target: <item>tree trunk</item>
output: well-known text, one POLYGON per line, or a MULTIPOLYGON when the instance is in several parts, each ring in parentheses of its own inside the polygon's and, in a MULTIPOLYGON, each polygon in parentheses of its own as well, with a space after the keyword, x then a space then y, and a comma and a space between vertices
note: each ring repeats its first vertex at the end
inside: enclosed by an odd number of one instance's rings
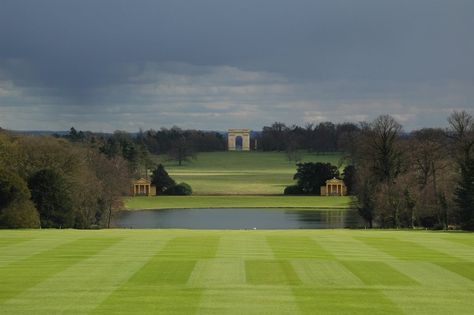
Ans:
POLYGON ((108 219, 107 228, 110 229, 111 218, 112 212, 112 207, 110 204, 109 209, 108 219))

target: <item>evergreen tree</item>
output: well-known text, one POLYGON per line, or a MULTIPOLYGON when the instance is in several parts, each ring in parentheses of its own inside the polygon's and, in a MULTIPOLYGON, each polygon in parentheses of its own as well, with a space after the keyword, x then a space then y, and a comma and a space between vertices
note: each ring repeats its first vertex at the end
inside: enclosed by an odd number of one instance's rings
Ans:
POLYGON ((319 162, 315 163, 310 162, 306 163, 297 163, 297 173, 295 174, 293 179, 297 180, 297 185, 303 193, 320 195, 320 187, 325 185, 326 180, 334 178, 339 176, 339 172, 337 167, 328 163, 321 163, 319 162))
POLYGON ((34 174, 29 180, 28 185, 31 191, 31 198, 39 212, 40 216, 41 226, 43 227, 66 228, 73 227, 74 223, 74 215, 71 197, 70 196, 64 178, 56 171, 49 169, 43 169, 34 174))
POLYGON ((347 193, 350 195, 354 194, 353 193, 353 186, 355 179, 355 168, 353 165, 349 165, 345 167, 343 171, 343 180, 345 185, 347 189, 347 193))
POLYGON ((161 194, 167 189, 176 185, 175 181, 172 179, 164 168, 162 164, 159 164, 156 168, 152 173, 151 179, 151 183, 156 187, 156 193, 157 195, 161 194))
POLYGON ((461 169, 461 178, 458 186, 455 192, 456 197, 455 200, 458 205, 460 218, 461 227, 466 230, 474 230, 474 159, 469 159, 461 169))

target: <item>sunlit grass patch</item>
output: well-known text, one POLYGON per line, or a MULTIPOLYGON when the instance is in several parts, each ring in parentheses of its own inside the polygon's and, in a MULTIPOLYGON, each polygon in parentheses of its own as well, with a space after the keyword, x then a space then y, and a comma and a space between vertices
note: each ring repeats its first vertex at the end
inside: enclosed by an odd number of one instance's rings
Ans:
POLYGON ((308 237, 275 236, 273 235, 267 237, 267 241, 272 249, 275 257, 280 258, 317 258, 324 259, 333 258, 332 254, 325 250, 314 240, 308 237))
POLYGON ((343 261, 342 264, 365 284, 370 286, 374 285, 389 286, 396 286, 415 285, 419 284, 415 280, 404 274, 398 271, 384 262, 355 261, 343 261))
POLYGON ((383 315, 389 315, 404 314, 396 305, 381 292, 377 290, 367 289, 312 289, 295 287, 293 290, 301 313, 310 315, 314 314, 337 315, 341 314, 362 315, 372 314, 383 315))
MULTIPOLYGON (((293 176, 296 171, 296 163, 288 161, 283 152, 250 152, 205 152, 197 154, 197 159, 187 162, 182 166, 177 166, 175 162, 168 161, 166 156, 156 156, 157 161, 163 162, 170 175, 178 182, 186 182, 192 186, 195 194, 213 195, 218 194, 282 194, 285 187, 294 183, 293 176)), ((306 153, 302 157, 302 162, 329 162, 336 166, 340 165, 341 154, 336 153, 323 155, 306 153)))
POLYGON ((413 242, 391 238, 382 238, 358 237, 357 239, 377 249, 402 260, 422 260, 449 261, 458 260, 454 257, 446 254, 434 249, 423 246, 413 242))
POLYGON ((139 209, 171 209, 194 208, 292 208, 309 209, 313 208, 332 209, 349 208, 353 199, 349 196, 337 197, 315 196, 230 196, 166 196, 144 197, 132 197, 124 199, 126 208, 130 210, 139 209))
POLYGON ((184 257, 187 259, 212 258, 214 257, 216 252, 219 240, 219 237, 215 236, 199 236, 195 237, 177 237, 169 241, 163 249, 159 254, 160 258, 173 259, 180 259, 184 257))
POLYGON ((471 280, 474 281, 474 263, 470 262, 456 262, 454 263, 444 262, 437 263, 444 268, 471 280))
MULTIPOLYGON (((412 231, 312 230, 259 231, 122 230, 79 231, 70 230, 0 231, 0 239, 23 238, 29 239, 0 248, 0 314, 7 314, 187 314, 225 315, 230 314, 383 314, 443 315, 447 313, 466 315, 471 314, 474 307, 474 266, 467 246, 457 242, 450 248, 445 246, 451 233, 412 231), (441 260, 439 256, 423 252, 414 259, 402 259, 383 251, 381 246, 370 246, 356 239, 361 237, 383 244, 384 240, 393 239, 399 242, 386 242, 387 246, 397 245, 399 253, 410 253, 411 244, 421 244, 432 249, 441 243, 445 255, 454 256, 459 260, 441 260)), ((471 235, 466 233, 455 237, 470 239, 471 235)))
POLYGON ((301 281, 289 262, 284 260, 249 260, 245 262, 246 279, 248 284, 259 285, 296 285, 301 283, 301 281))

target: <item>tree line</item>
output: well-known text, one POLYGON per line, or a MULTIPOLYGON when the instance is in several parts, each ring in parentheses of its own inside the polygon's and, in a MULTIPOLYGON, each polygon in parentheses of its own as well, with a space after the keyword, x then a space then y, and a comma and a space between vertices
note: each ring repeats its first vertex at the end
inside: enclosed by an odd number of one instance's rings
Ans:
MULTIPOLYGON (((149 154, 166 155, 180 165, 184 162, 194 158, 200 152, 227 151, 227 140, 225 132, 184 129, 175 126, 171 128, 162 128, 158 130, 151 129, 145 131, 141 130, 137 133, 130 133, 123 131, 116 131, 112 134, 93 133, 88 131, 78 131, 72 127, 68 135, 56 137, 62 137, 74 142, 86 142, 100 147, 101 151, 109 156, 121 156, 128 160, 136 168, 141 165, 145 165, 149 154)), ((341 152, 346 150, 352 139, 360 130, 360 125, 352 123, 335 124, 331 122, 324 122, 317 124, 308 124, 304 127, 294 125, 290 127, 280 122, 276 122, 269 126, 263 127, 261 131, 252 132, 252 140, 250 144, 253 150, 286 152, 289 160, 299 161, 301 151, 320 152, 341 152)))
POLYGON ((130 164, 133 172, 145 177, 147 176, 147 171, 155 166, 153 161, 150 155, 166 155, 170 161, 176 161, 180 166, 185 162, 196 158, 197 152, 223 151, 227 149, 227 141, 223 133, 213 131, 185 130, 175 126, 169 129, 163 128, 157 131, 152 129, 145 131, 141 130, 137 133, 131 133, 118 130, 111 134, 107 134, 95 133, 87 131, 78 131, 72 127, 69 133, 63 136, 55 135, 74 142, 85 143, 96 147, 103 153, 110 157, 120 156, 127 160, 130 164))
MULTIPOLYGON (((282 123, 275 123, 256 135, 259 150, 288 152, 288 158, 298 161, 298 151, 328 152, 343 151, 346 168, 341 176, 356 198, 355 205, 369 227, 396 228, 417 227, 474 229, 474 119, 468 112, 453 112, 449 117, 447 128, 426 128, 406 133, 395 119, 388 115, 380 116, 371 122, 334 124, 327 122, 302 128, 297 126, 288 127, 282 123)), ((128 192, 130 178, 146 177, 156 167, 151 154, 166 154, 179 164, 195 156, 195 152, 221 150, 227 148, 224 134, 216 132, 185 130, 175 127, 169 129, 141 131, 136 134, 119 131, 109 134, 78 131, 72 128, 66 136, 48 137, 37 137, 13 135, 0 129, 0 226, 80 227, 105 226, 112 208, 119 207, 120 196, 128 192)), ((320 176, 322 172, 338 177, 338 170, 329 165, 312 165, 299 163, 296 178, 298 185, 288 188, 287 193, 307 193, 318 194, 319 187, 325 179, 320 176), (329 168, 328 172, 320 170, 329 168)))
POLYGON ((82 228, 105 227, 109 225, 112 210, 122 208, 122 196, 129 193, 129 180, 134 167, 125 159, 120 156, 108 156, 100 151, 97 147, 51 137, 25 136, 14 135, 4 131, 0 131, 0 227, 7 228, 33 228, 42 227, 65 228, 82 228))
POLYGON ((431 128, 416 130, 408 134, 402 133, 402 126, 392 117, 388 115, 380 116, 371 122, 361 124, 359 132, 347 148, 346 161, 354 167, 353 189, 357 198, 356 206, 371 228, 374 224, 383 228, 395 228, 420 227, 444 229, 459 227, 463 229, 474 230, 474 119, 466 111, 452 113, 448 119, 449 127, 445 129, 431 128))
MULTIPOLYGON (((370 122, 361 123, 355 127, 350 124, 342 124, 344 132, 339 133, 339 143, 344 143, 337 148, 344 148, 344 155, 342 163, 347 165, 341 175, 337 167, 328 163, 297 163, 297 170, 294 176, 297 184, 285 187, 284 194, 306 194, 319 195, 321 186, 329 179, 334 177, 343 179, 350 194, 356 195, 354 205, 370 227, 395 228, 411 228, 420 227, 438 229, 458 228, 474 230, 474 119, 467 111, 453 113, 448 119, 449 128, 427 128, 405 133, 399 123, 390 115, 383 115, 370 122)), ((298 127, 288 128, 279 123, 267 129, 268 136, 273 142, 282 145, 279 150, 284 148, 286 138, 291 147, 298 147, 301 143, 292 143, 292 133, 301 131, 298 127)), ((337 130, 337 125, 333 125, 332 131, 337 130)))
POLYGON ((295 125, 288 126, 281 122, 276 122, 269 126, 265 126, 260 133, 257 134, 258 149, 265 151, 277 151, 288 152, 289 155, 300 150, 304 150, 312 152, 341 152, 346 150, 352 139, 356 134, 360 132, 360 127, 358 124, 346 122, 346 123, 335 124, 331 122, 322 122, 318 124, 308 124, 303 127, 295 125))

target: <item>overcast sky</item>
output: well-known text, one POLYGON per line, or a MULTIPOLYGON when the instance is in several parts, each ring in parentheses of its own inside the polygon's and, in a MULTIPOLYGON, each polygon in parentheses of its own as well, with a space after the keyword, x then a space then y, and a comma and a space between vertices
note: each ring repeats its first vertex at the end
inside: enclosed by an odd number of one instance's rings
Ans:
POLYGON ((241 127, 259 130, 275 121, 301 125, 329 120, 335 122, 370 120, 383 113, 392 114, 407 129, 446 125, 446 118, 453 109, 474 112, 474 0, 231 0, 132 0, 128 1, 112 0, 0 0, 0 127, 19 130, 67 130, 72 126, 84 130, 100 131, 154 129, 176 125, 186 128, 222 130, 241 127))

